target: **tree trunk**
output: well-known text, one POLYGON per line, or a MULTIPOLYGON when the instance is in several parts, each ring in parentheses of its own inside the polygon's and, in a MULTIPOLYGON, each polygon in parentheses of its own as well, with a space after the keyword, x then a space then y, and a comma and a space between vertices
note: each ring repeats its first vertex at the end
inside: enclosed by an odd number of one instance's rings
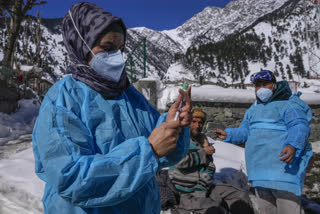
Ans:
POLYGON ((37 15, 36 36, 35 34, 36 40, 36 54, 35 52, 36 58, 36 63, 40 68, 41 66, 41 57, 42 59, 41 52, 41 40, 43 32, 41 29, 41 18, 39 12, 37 15))
POLYGON ((10 25, 10 29, 8 29, 8 36, 7 38, 8 40, 5 46, 4 51, 4 57, 2 63, 7 66, 12 67, 15 44, 19 35, 21 23, 23 19, 23 15, 21 12, 23 1, 19 0, 17 1, 15 1, 15 2, 12 9, 13 13, 11 17, 10 25))

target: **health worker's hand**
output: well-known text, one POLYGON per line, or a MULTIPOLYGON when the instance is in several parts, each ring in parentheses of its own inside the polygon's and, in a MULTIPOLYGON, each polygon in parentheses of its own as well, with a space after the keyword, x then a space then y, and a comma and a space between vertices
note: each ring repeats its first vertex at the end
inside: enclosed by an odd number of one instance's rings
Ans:
POLYGON ((292 147, 294 146, 288 145, 284 147, 280 154, 280 157, 283 157, 279 160, 282 161, 283 161, 287 163, 292 163, 292 161, 293 161, 296 150, 296 148, 292 147), (286 156, 283 156, 284 155, 286 156))
POLYGON ((180 101, 184 101, 184 104, 180 111, 179 119, 180 123, 180 125, 182 128, 190 125, 190 124, 192 120, 191 109, 192 109, 191 90, 191 86, 189 86, 186 92, 180 89, 179 90, 179 96, 175 103, 171 106, 168 112, 166 121, 173 121, 179 106, 180 101))
POLYGON ((153 130, 148 138, 154 152, 158 158, 165 156, 175 149, 177 144, 177 138, 179 137, 180 127, 180 121, 176 121, 172 120, 172 121, 162 123, 162 124, 157 127, 153 130))
POLYGON ((214 129, 215 135, 216 136, 221 139, 224 140, 227 138, 228 133, 221 129, 216 128, 214 129))

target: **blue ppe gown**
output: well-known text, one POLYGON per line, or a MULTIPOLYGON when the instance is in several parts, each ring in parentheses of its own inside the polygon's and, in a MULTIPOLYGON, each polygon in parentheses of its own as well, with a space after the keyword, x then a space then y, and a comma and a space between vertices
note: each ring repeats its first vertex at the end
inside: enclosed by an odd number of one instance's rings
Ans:
POLYGON ((286 81, 277 82, 278 89, 268 103, 261 103, 257 102, 248 109, 239 128, 228 128, 225 130, 228 134, 224 142, 237 143, 246 142, 245 149, 245 156, 249 182, 255 187, 261 187, 291 192, 297 195, 301 195, 302 189, 304 182, 306 168, 309 160, 313 153, 308 139, 310 132, 309 122, 313 119, 310 107, 303 101, 299 97, 301 93, 291 95, 291 91, 286 81), (295 158, 291 164, 279 160, 282 149, 287 145, 291 145, 296 148, 295 158))
POLYGON ((155 127, 156 127, 166 120, 166 114, 160 115, 136 89, 131 86, 118 97, 113 99, 107 100, 83 83, 68 75, 51 87, 43 101, 33 132, 33 150, 35 159, 36 173, 46 184, 43 200, 45 214, 78 214, 91 213, 98 214, 103 213, 160 214, 160 197, 157 183, 154 177, 157 170, 175 164, 188 153, 190 139, 189 128, 184 128, 180 134, 176 149, 164 158, 157 159, 147 138, 155 127))

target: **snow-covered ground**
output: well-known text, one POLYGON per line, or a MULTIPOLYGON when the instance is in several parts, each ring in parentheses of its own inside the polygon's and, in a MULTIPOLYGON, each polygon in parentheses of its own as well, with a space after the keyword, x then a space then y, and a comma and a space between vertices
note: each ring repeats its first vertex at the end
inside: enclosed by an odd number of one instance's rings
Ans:
POLYGON ((33 155, 32 148, 29 148, 10 157, 10 159, 4 159, 0 160, 0 214, 37 214, 43 213, 42 202, 41 200, 44 189, 44 184, 41 180, 37 178, 34 172, 34 159, 33 155))
MULTIPOLYGON (((41 203, 44 186, 44 182, 39 179, 34 172, 35 171, 34 164, 34 160, 32 148, 28 148, 28 149, 13 155, 8 159, 4 159, 0 160, 0 214, 19 214, 23 213, 28 214, 34 214, 43 213, 42 202, 41 203)), ((248 188, 246 171, 245 167, 244 152, 242 148, 229 144, 209 139, 211 143, 215 146, 217 152, 213 155, 217 168, 215 178, 216 183, 231 183, 239 187, 248 188)))

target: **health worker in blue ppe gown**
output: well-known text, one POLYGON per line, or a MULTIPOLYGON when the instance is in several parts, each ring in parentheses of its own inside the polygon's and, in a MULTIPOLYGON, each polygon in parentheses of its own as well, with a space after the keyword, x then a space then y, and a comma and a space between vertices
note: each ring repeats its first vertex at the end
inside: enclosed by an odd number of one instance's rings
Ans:
POLYGON ((272 72, 267 70, 263 70, 251 76, 251 82, 255 85, 256 101, 246 112, 240 128, 215 129, 216 136, 230 143, 239 143, 246 142, 245 149, 245 154, 248 176, 249 181, 255 189, 261 214, 299 214, 304 212, 301 206, 301 199, 300 197, 304 182, 306 168, 309 160, 312 155, 312 150, 308 140, 310 129, 309 123, 312 119, 312 115, 310 107, 303 101, 299 98, 300 92, 292 94, 287 81, 282 81, 276 82, 276 78, 272 72))
POLYGON ((44 212, 48 214, 117 214, 160 214, 160 197, 157 183, 155 177, 156 172, 162 168, 175 164, 187 154, 189 147, 189 140, 190 136, 188 126, 191 121, 191 87, 185 92, 181 90, 178 98, 167 113, 161 115, 129 82, 125 70, 125 64, 122 56, 127 35, 125 26, 121 19, 114 16, 108 12, 92 3, 81 2, 72 6, 64 18, 62 26, 64 44, 71 60, 67 72, 73 74, 63 78, 51 87, 44 99, 33 132, 33 149, 35 160, 36 173, 46 184, 43 198, 44 212), (180 101, 184 102, 178 120, 174 120, 180 101))

